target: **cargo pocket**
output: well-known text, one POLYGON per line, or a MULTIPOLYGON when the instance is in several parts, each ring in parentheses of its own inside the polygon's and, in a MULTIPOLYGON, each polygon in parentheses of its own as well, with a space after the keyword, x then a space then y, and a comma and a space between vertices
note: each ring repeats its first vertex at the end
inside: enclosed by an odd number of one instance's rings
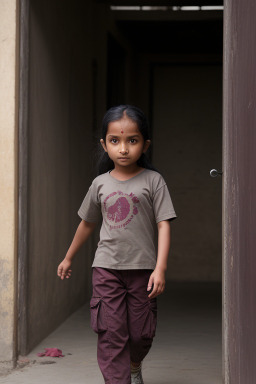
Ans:
POLYGON ((91 328, 92 328, 94 332, 99 333, 106 331, 108 329, 107 324, 107 318, 106 313, 105 304, 101 297, 92 297, 90 301, 91 324, 91 328))
POLYGON ((151 339, 155 336, 157 321, 157 303, 156 298, 152 299, 151 299, 148 304, 148 310, 144 324, 142 328, 141 335, 142 338, 147 338, 151 339))

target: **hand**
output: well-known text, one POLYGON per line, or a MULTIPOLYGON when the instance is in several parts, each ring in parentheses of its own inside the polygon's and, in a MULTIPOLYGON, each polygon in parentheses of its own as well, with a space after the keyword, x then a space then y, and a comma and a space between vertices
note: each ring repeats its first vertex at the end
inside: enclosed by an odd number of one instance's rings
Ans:
POLYGON ((147 289, 149 291, 152 287, 153 284, 154 286, 152 292, 147 296, 152 299, 153 298, 159 295, 164 292, 165 288, 165 272, 161 270, 157 269, 155 269, 150 276, 147 289))
POLYGON ((71 265, 71 261, 64 259, 59 265, 57 271, 57 275, 63 280, 65 277, 68 278, 72 275, 71 274, 72 270, 70 269, 69 269, 71 265))

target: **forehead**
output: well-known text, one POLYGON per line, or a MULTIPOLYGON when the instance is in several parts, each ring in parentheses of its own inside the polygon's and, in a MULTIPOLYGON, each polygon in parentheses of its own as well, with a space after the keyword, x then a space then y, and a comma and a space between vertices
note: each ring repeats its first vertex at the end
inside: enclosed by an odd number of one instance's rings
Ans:
POLYGON ((108 124, 108 128, 107 135, 114 135, 119 136, 121 132, 122 131, 123 131, 122 135, 141 135, 137 123, 130 119, 126 117, 116 121, 111 122, 108 124))

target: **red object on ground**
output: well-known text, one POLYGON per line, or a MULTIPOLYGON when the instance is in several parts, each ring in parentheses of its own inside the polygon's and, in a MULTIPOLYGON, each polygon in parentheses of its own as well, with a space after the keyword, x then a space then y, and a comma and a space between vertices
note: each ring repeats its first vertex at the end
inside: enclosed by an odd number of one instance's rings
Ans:
POLYGON ((64 355, 62 355, 62 350, 55 348, 44 348, 45 350, 45 352, 39 353, 37 353, 37 356, 41 357, 43 356, 60 357, 64 357, 64 355))

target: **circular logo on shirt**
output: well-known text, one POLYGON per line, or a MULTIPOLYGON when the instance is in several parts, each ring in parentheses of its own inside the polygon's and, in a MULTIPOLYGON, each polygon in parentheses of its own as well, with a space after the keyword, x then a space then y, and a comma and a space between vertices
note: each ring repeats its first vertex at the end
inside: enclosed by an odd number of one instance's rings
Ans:
POLYGON ((117 191, 112 193, 105 198, 104 203, 104 216, 110 227, 110 229, 116 229, 124 227, 129 223, 138 212, 137 206, 139 202, 139 200, 133 193, 127 194, 121 191, 117 191))

